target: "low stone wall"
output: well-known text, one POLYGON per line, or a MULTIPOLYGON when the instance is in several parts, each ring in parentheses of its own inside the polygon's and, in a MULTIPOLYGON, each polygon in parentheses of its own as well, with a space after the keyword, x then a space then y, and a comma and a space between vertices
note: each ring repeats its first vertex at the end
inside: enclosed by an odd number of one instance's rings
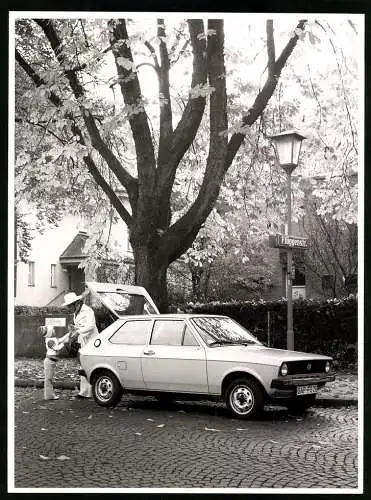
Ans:
MULTIPOLYGON (((14 352, 16 357, 21 357, 23 356, 36 358, 45 356, 45 343, 43 338, 39 333, 39 327, 46 324, 46 318, 66 318, 66 326, 72 319, 67 315, 63 313, 54 313, 52 314, 26 315, 16 315, 14 325, 14 352)), ((56 335, 59 337, 63 335, 67 332, 67 326, 63 327, 55 327, 56 335)), ((63 349, 60 356, 67 355, 67 354, 63 349)))

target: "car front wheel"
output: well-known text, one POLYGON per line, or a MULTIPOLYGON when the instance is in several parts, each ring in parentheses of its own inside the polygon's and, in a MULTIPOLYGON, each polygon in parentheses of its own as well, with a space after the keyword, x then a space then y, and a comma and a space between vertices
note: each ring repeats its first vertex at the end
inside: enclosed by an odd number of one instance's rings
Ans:
POLYGON ((93 396, 98 405, 106 407, 114 406, 121 400, 122 394, 122 388, 117 378, 114 374, 107 370, 104 371, 97 374, 94 378, 92 382, 93 396))
POLYGON ((228 387, 226 391, 226 401, 227 407, 234 417, 241 419, 247 419, 256 417, 263 411, 264 405, 264 398, 262 390, 257 382, 248 378, 242 378, 233 381, 228 387))

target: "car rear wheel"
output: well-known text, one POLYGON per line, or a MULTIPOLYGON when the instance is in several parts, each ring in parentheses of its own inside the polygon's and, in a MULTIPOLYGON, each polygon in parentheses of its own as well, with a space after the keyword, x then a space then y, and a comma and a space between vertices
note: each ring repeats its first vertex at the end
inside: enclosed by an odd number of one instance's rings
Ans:
POLYGON ((247 378, 241 378, 233 381, 227 388, 225 398, 228 410, 231 412, 234 417, 241 419, 247 419, 256 417, 263 411, 264 405, 264 397, 263 392, 259 385, 255 380, 247 378))
POLYGON ((116 376, 111 372, 106 370, 97 374, 94 378, 92 382, 93 396, 98 405, 106 407, 115 406, 121 399, 123 391, 121 386, 116 376))

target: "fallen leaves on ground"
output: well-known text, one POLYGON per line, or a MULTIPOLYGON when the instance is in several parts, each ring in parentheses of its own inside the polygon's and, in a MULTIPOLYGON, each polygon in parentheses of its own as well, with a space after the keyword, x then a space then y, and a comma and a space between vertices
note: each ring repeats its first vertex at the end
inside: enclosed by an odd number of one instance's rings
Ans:
MULTIPOLYGON (((27 380, 28 379, 44 379, 44 359, 19 358, 14 361, 14 374, 16 378, 27 380)), ((75 382, 79 382, 79 376, 77 372, 79 365, 77 358, 67 359, 63 358, 57 361, 55 380, 59 381, 63 380, 75 382)))

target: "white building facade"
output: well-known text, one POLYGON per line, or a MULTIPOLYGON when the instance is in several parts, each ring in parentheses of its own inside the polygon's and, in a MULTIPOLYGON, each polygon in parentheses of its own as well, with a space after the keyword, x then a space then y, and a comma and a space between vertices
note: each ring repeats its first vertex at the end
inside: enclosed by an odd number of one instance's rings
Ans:
MULTIPOLYGON (((73 291, 80 293, 84 290, 85 276, 84 269, 78 266, 87 257, 83 247, 89 235, 88 231, 89 227, 82 218, 75 216, 66 216, 61 221, 58 226, 45 229, 43 233, 35 233, 27 262, 22 262, 17 256, 14 268, 14 305, 42 306, 60 306, 66 293, 73 291)), ((130 256, 131 252, 127 227, 122 221, 111 227, 111 240, 114 246, 122 251, 123 256, 130 256)))

